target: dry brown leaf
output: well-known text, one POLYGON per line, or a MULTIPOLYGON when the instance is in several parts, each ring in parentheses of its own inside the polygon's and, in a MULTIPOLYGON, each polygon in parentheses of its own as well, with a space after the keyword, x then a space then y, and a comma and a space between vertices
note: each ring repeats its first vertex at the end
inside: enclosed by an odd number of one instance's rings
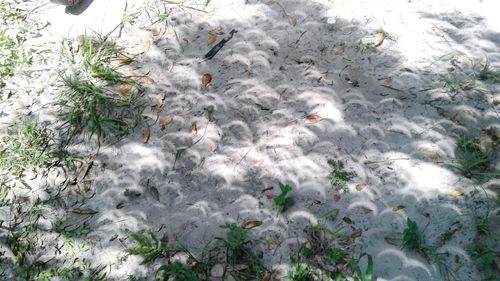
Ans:
POLYGON ((297 22, 297 18, 294 16, 293 15, 290 19, 291 24, 294 28, 296 26, 297 22))
POLYGON ((148 127, 146 127, 143 132, 143 143, 147 143, 149 141, 150 135, 150 128, 148 127))
POLYGON ((364 187, 365 186, 367 185, 365 184, 357 184, 355 187, 355 188, 357 191, 361 191, 364 187))
POLYGON ((159 121, 160 126, 163 127, 168 125, 173 121, 173 117, 169 116, 165 118, 164 118, 159 121))
POLYGON ((263 281, 271 281, 272 275, 270 272, 266 272, 263 277, 262 280, 263 281))
POLYGON ((207 73, 203 75, 202 78, 202 82, 203 86, 208 87, 208 85, 212 80, 212 76, 209 74, 207 73))
POLYGON ((156 28, 152 28, 150 31, 152 36, 158 36, 160 34, 160 30, 156 28))
POLYGON ((342 220, 347 224, 353 224, 353 221, 348 217, 343 217, 342 220))
POLYGON ((339 56, 343 56, 345 51, 345 48, 343 47, 336 47, 335 50, 335 55, 339 56))
POLYGON ((242 225, 243 230, 244 229, 251 229, 259 226, 262 225, 262 221, 256 220, 251 220, 246 222, 242 225))
POLYGON ((337 202, 340 201, 341 197, 340 192, 341 191, 337 190, 334 196, 334 200, 337 202))
POLYGON ((187 111, 184 111, 177 114, 177 115, 182 117, 186 117, 191 115, 191 112, 187 111))
POLYGON ((142 44, 143 52, 143 53, 147 53, 150 50, 151 46, 151 40, 145 40, 145 42, 144 40, 142 44))
POLYGON ((309 114, 311 115, 307 115, 306 118, 305 123, 308 124, 314 124, 320 121, 321 119, 321 117, 315 114, 309 114))
POLYGON ((405 208, 405 206, 403 205, 399 205, 395 207, 393 207, 392 211, 396 212, 400 210, 405 208))
POLYGON ((208 38, 207 41, 208 45, 211 45, 217 41, 217 35, 215 33, 211 33, 208 38))
POLYGON ((122 95, 126 95, 130 92, 133 87, 133 85, 129 83, 125 83, 121 85, 119 89, 119 93, 122 95))
POLYGON ((374 43, 377 48, 378 47, 382 44, 385 38, 385 37, 384 33, 380 32, 379 32, 375 34, 374 43))
POLYGON ((197 134, 198 131, 196 122, 193 122, 191 125, 191 130, 192 134, 197 134))
POLYGON ((392 78, 386 78, 385 80, 384 78, 383 84, 387 86, 391 86, 393 81, 392 78))
POLYGON ((140 79, 140 81, 146 84, 152 84, 156 82, 151 78, 148 76, 142 76, 140 79))

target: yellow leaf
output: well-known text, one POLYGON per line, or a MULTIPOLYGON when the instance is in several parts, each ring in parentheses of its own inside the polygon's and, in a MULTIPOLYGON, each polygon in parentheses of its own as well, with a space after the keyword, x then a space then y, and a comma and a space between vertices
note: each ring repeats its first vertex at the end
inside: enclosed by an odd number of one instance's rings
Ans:
POLYGON ((167 126, 168 125, 173 121, 173 117, 170 116, 162 119, 161 119, 159 123, 161 127, 167 126))
POLYGON ((458 197, 464 195, 464 192, 461 190, 454 190, 456 191, 451 191, 446 194, 449 196, 454 197, 458 197))
POLYGON ((217 35, 215 33, 211 33, 208 38, 207 41, 208 45, 211 45, 217 41, 217 35))
POLYGON ((251 229, 259 226, 262 225, 262 221, 254 220, 249 221, 245 222, 242 226, 243 229, 251 229))

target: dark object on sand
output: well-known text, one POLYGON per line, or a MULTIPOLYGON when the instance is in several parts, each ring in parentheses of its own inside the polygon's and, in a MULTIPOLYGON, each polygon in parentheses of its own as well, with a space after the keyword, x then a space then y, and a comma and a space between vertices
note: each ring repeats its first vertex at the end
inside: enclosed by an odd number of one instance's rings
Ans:
POLYGON ((206 59, 212 59, 220 50, 233 36, 233 34, 238 32, 238 31, 233 29, 232 31, 231 29, 229 36, 227 37, 222 40, 211 49, 205 56, 206 59))
POLYGON ((49 0, 52 2, 56 4, 58 4, 68 6, 72 6, 76 5, 80 2, 82 1, 80 0, 49 0))

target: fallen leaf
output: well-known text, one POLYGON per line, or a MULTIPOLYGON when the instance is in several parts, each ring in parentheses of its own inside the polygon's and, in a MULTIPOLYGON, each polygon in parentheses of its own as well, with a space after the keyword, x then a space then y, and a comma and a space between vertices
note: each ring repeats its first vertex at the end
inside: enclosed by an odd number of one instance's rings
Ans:
POLYGON ((405 72, 414 73, 414 71, 409 68, 404 68, 400 69, 401 72, 405 72))
POLYGON ((246 222, 242 225, 243 230, 244 229, 251 229, 259 226, 262 225, 262 221, 256 220, 251 220, 246 222))
POLYGON ((334 194, 334 199, 336 202, 340 201, 341 197, 340 192, 341 191, 337 190, 335 196, 334 194))
POLYGON ((321 119, 321 117, 315 114, 309 114, 311 115, 307 115, 306 118, 305 123, 308 124, 314 124, 320 121, 321 119))
POLYGON ((182 39, 185 43, 185 45, 188 45, 189 44, 189 40, 186 38, 182 38, 182 39))
POLYGON ((255 166, 260 166, 264 163, 264 159, 259 159, 255 161, 255 166))
POLYGON ((461 190, 454 190, 456 191, 451 191, 446 194, 449 196, 454 197, 458 197, 464 195, 464 192, 461 190))
POLYGON ((217 35, 215 33, 211 33, 208 38, 207 41, 208 45, 211 45, 217 41, 217 35))
POLYGON ((152 36, 158 36, 160 34, 160 30, 156 28, 152 28, 150 31, 152 36))
POLYGON ((192 134, 197 134, 198 131, 196 122, 193 122, 191 125, 191 130, 192 134))
POLYGON ((150 50, 151 46, 151 41, 149 40, 145 40, 145 42, 144 40, 142 44, 143 52, 143 53, 147 53, 150 50))
POLYGON ((335 55, 339 56, 343 56, 345 51, 345 48, 343 47, 336 47, 335 50, 335 55))
POLYGON ((207 73, 203 75, 202 78, 202 82, 203 86, 207 87, 208 85, 212 80, 212 76, 209 74, 207 73))
POLYGON ((353 224, 353 221, 348 217, 343 217, 342 220, 347 224, 353 224))
POLYGON ((296 26, 297 22, 297 18, 294 16, 293 15, 290 19, 291 24, 294 28, 296 26))
POLYGON ((173 117, 169 116, 165 118, 164 118, 159 121, 160 126, 163 127, 168 125, 173 121, 173 117))
POLYGON ((392 211, 396 212, 400 210, 405 208, 406 207, 402 205, 398 205, 398 206, 392 208, 392 211))
POLYGON ((364 187, 366 184, 357 184, 355 187, 355 188, 357 191, 361 191, 364 187))
POLYGON ((122 95, 125 95, 129 93, 133 87, 133 85, 129 83, 124 83, 126 84, 122 84, 119 89, 119 93, 122 95))
POLYGON ((385 37, 384 33, 380 32, 376 33, 374 41, 375 46, 378 47, 382 44, 385 38, 385 37))
POLYGON ((270 281, 272 277, 272 274, 270 272, 266 272, 263 277, 262 280, 263 281, 270 281))
POLYGON ((151 78, 148 76, 142 76, 140 79, 140 81, 147 84, 152 84, 156 82, 151 78))
POLYGON ((391 86, 393 81, 392 78, 386 78, 388 79, 384 79, 383 84, 387 86, 391 86))
POLYGON ((93 215, 98 213, 98 212, 92 209, 88 208, 84 209, 76 208, 72 210, 73 213, 83 215, 93 215))
POLYGON ((150 128, 148 127, 146 127, 143 132, 143 143, 147 143, 150 137, 150 128))

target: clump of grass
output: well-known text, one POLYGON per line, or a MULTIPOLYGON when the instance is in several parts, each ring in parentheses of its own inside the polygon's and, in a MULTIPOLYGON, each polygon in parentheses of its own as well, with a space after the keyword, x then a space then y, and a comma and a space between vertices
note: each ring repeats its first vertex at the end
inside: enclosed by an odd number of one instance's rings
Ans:
POLYGON ((292 197, 288 196, 288 193, 292 191, 292 189, 289 185, 280 183, 280 192, 281 192, 278 196, 273 199, 275 203, 278 208, 279 212, 284 212, 294 204, 294 200, 292 197))
POLYGON ((135 233, 127 229, 125 231, 130 238, 135 241, 137 245, 133 247, 125 249, 126 253, 134 255, 143 255, 144 257, 142 264, 150 263, 154 261, 159 258, 166 258, 169 251, 167 245, 160 240, 150 231, 147 232, 147 236, 145 236, 141 233, 135 233))
POLYGON ((17 63, 19 59, 19 55, 17 49, 17 47, 13 41, 4 34, 5 33, 0 32, 0 79, 4 77, 14 75, 17 63))
POLYGON ((491 165, 493 164, 496 154, 495 148, 499 144, 495 144, 491 149, 486 149, 482 148, 481 141, 479 138, 474 138, 467 136, 460 137, 457 142, 457 163, 456 168, 465 176, 469 178, 482 178, 486 176, 500 177, 500 172, 496 171, 491 172, 491 165))
POLYGON ((340 191, 347 192, 348 188, 347 183, 351 180, 356 176, 356 173, 351 171, 346 171, 344 168, 344 164, 341 160, 337 160, 329 159, 328 163, 332 169, 328 177, 330 183, 335 189, 340 191))
POLYGON ((130 127, 124 120, 134 113, 134 102, 132 97, 123 97, 113 91, 97 85, 90 80, 86 80, 78 75, 62 78, 67 89, 61 96, 58 104, 63 110, 66 120, 63 127, 70 138, 85 131, 89 132, 89 139, 93 136, 100 138, 111 136, 122 137, 128 134, 130 127))
POLYGON ((498 275, 495 269, 495 264, 498 254, 493 251, 493 246, 481 241, 477 241, 468 245, 467 249, 473 259, 476 266, 481 273, 482 277, 482 280, 487 281, 493 281, 497 280, 498 275))
POLYGON ((294 267, 293 271, 288 272, 288 276, 289 280, 294 281, 309 281, 316 280, 314 279, 317 274, 315 271, 306 265, 299 264, 297 263, 294 267))
POLYGON ((424 257, 428 262, 436 264, 438 268, 441 275, 447 280, 452 280, 454 277, 453 273, 449 270, 449 267, 446 261, 446 258, 449 254, 446 252, 438 252, 438 248, 428 245, 426 241, 423 233, 418 227, 417 223, 409 218, 407 218, 407 225, 402 234, 401 240, 400 244, 402 248, 414 251, 418 253, 424 257))
POLYGON ((197 281, 201 280, 197 273, 190 268, 178 262, 172 262, 161 266, 158 270, 156 274, 156 280, 161 281, 175 280, 176 281, 197 281))
POLYGON ((57 103, 60 107, 65 118, 62 128, 69 140, 79 134, 86 132, 89 138, 96 137, 100 141, 107 137, 113 137, 120 138, 128 134, 133 122, 137 122, 143 107, 138 95, 132 93, 132 89, 136 86, 136 82, 123 75, 119 70, 121 64, 116 62, 128 63, 129 58, 123 55, 120 48, 104 37, 85 37, 79 38, 77 49, 69 50, 65 47, 62 54, 67 64, 64 69, 60 71, 63 84, 65 88, 57 103), (127 124, 126 120, 132 121, 127 124), (124 56, 127 61, 123 61, 124 56))
POLYGON ((486 61, 479 73, 479 79, 482 80, 490 80, 496 83, 500 83, 500 70, 493 70, 491 66, 491 64, 489 60, 486 60, 486 61))
POLYGON ((14 125, 15 130, 13 134, 5 136, 0 142, 0 171, 4 171, 4 173, 18 176, 24 171, 47 167, 62 160, 71 164, 71 157, 66 153, 56 148, 53 142, 53 137, 51 131, 31 121, 26 120, 14 125))

